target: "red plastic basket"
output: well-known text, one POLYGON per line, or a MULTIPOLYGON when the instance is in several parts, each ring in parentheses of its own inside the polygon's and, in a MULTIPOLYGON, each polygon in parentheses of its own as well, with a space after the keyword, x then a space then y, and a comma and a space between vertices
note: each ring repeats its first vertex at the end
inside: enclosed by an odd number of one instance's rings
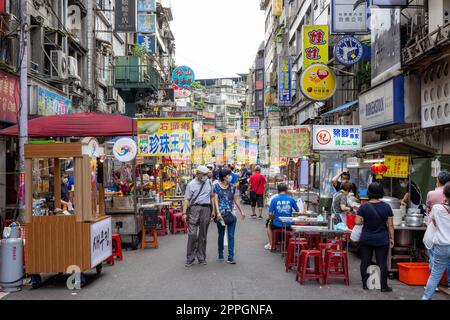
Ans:
MULTIPOLYGON (((418 262, 416 263, 399 263, 397 264, 399 272, 399 280, 404 283, 413 286, 422 286, 426 285, 429 277, 430 276, 429 263, 425 262, 418 262)), ((443 285, 445 285, 447 281, 447 275, 445 271, 440 283, 443 285)))

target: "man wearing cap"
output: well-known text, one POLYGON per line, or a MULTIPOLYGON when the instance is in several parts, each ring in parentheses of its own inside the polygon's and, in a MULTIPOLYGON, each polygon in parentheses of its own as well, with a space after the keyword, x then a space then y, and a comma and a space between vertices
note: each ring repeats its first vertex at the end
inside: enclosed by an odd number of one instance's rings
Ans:
POLYGON ((192 266, 197 258, 200 264, 206 265, 206 256, 207 234, 211 218, 214 218, 213 201, 213 197, 214 195, 212 185, 208 177, 208 173, 211 171, 205 166, 199 166, 196 171, 196 177, 186 186, 185 197, 183 204, 183 213, 182 220, 188 223, 188 241, 187 248, 186 267, 192 266))

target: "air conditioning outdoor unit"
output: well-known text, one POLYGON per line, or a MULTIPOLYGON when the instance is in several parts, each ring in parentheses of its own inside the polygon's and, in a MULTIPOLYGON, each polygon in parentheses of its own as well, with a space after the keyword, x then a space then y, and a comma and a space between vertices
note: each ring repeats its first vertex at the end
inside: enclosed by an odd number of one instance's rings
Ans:
POLYGON ((52 50, 51 52, 50 50, 51 64, 51 71, 50 76, 53 78, 67 79, 68 77, 68 63, 67 58, 64 52, 60 50, 52 50))
POLYGON ((78 60, 74 57, 69 56, 68 59, 68 73, 70 78, 81 80, 81 78, 78 73, 78 60))
POLYGON ((109 101, 113 101, 117 100, 117 92, 114 88, 113 86, 108 86, 106 91, 106 100, 109 101))

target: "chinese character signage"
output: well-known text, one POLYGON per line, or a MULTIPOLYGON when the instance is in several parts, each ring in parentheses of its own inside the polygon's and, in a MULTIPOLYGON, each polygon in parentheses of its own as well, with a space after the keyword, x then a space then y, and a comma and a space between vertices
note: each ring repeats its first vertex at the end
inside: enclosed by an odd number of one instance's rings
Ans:
POLYGON ((17 123, 17 114, 19 109, 20 103, 20 92, 19 77, 15 76, 0 70, 0 121, 12 123, 17 123))
POLYGON ((291 90, 291 78, 292 64, 291 57, 287 56, 279 55, 278 64, 278 106, 288 106, 292 103, 291 90))
POLYGON ((305 69, 302 74, 300 79, 301 83, 300 84, 302 92, 308 99, 315 101, 324 101, 330 99, 335 93, 337 84, 335 75, 333 71, 327 66, 322 64, 314 64, 305 69))
POLYGON ((57 115, 70 114, 73 112, 72 107, 72 100, 45 88, 38 86, 37 93, 38 91, 38 114, 44 116, 57 115))
POLYGON ((115 32, 136 32, 136 0, 115 0, 115 32))
POLYGON ((242 139, 238 139, 237 142, 236 161, 239 163, 246 163, 248 159, 246 147, 247 141, 242 139))
POLYGON ((137 35, 137 42, 139 45, 143 45, 147 50, 150 53, 156 53, 156 36, 154 35, 137 35))
POLYGON ((176 84, 176 87, 181 89, 186 88, 190 88, 195 81, 195 76, 194 71, 190 68, 186 66, 179 66, 173 71, 172 76, 172 81, 175 86, 176 84))
POLYGON ((387 172, 384 175, 384 177, 399 178, 407 178, 409 173, 409 158, 410 157, 406 156, 385 155, 385 161, 384 163, 387 168, 387 172))
POLYGON ((353 37, 344 37, 339 40, 335 46, 334 51, 334 55, 337 61, 344 65, 351 65, 356 63, 362 58, 363 54, 363 47, 360 41, 353 37))
POLYGON ((136 0, 138 1, 138 5, 137 8, 138 12, 155 12, 156 10, 156 0, 136 0))
POLYGON ((245 118, 245 120, 247 131, 258 131, 260 126, 259 121, 259 117, 247 117, 249 118, 245 118))
POLYGON ((289 126, 280 128, 279 143, 279 157, 295 158, 299 158, 306 155, 310 154, 310 133, 309 126, 289 126))
POLYGON ((258 144, 253 142, 248 142, 248 162, 251 164, 255 164, 257 163, 258 153, 258 144))
POLYGON ((91 266, 92 268, 100 264, 112 255, 112 225, 111 216, 98 222, 90 224, 90 245, 91 249, 90 253, 91 261, 91 266))
POLYGON ((272 0, 272 16, 280 17, 282 15, 283 7, 283 0, 272 0))
POLYGON ((328 45, 329 47, 328 38, 328 26, 324 25, 303 25, 303 68, 306 68, 312 64, 317 63, 321 63, 326 64, 328 61, 328 45))
POLYGON ((138 156, 157 157, 163 156, 184 157, 191 156, 192 150, 192 134, 193 128, 192 123, 192 119, 184 118, 165 119, 159 118, 154 118, 150 119, 137 119, 138 133, 138 156))
POLYGON ((155 33, 156 31, 156 14, 138 13, 137 31, 140 33, 155 33))
POLYGON ((367 34, 369 31, 369 19, 370 15, 369 8, 369 1, 366 1, 355 8, 355 0, 332 0, 331 5, 331 33, 336 34, 348 33, 355 34, 367 34))
POLYGON ((362 126, 345 126, 323 125, 325 126, 317 125, 313 125, 313 149, 317 151, 353 151, 360 150, 362 146, 362 126))

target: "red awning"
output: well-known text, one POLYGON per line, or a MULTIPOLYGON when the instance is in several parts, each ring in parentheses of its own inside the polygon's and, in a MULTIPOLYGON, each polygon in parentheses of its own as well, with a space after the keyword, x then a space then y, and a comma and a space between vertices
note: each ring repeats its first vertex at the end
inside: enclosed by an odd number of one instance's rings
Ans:
MULTIPOLYGON (((72 114, 41 117, 28 121, 28 133, 29 137, 98 137, 121 136, 132 136, 136 134, 136 120, 125 116, 114 114, 90 113, 76 113, 72 114)), ((13 126, 0 131, 0 135, 18 136, 18 125, 13 126)))

